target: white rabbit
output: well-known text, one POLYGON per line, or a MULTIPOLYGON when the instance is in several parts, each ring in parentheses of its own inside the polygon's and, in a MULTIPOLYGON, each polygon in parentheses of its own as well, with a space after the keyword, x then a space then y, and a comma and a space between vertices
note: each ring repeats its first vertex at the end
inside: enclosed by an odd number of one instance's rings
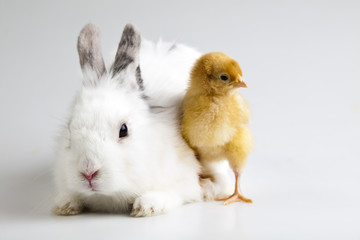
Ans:
POLYGON ((78 37, 78 51, 83 75, 83 86, 74 101, 69 119, 59 139, 55 172, 55 179, 57 190, 54 212, 59 215, 70 215, 77 214, 84 210, 110 212, 123 212, 130 211, 132 216, 150 216, 166 212, 182 204, 201 200, 202 192, 199 182, 200 166, 192 151, 183 140, 178 128, 178 118, 180 102, 185 91, 190 68, 199 55, 197 51, 183 45, 172 45, 168 43, 157 43, 145 42, 141 45, 141 37, 132 25, 126 25, 112 66, 106 69, 101 52, 98 28, 92 24, 87 24, 78 37))

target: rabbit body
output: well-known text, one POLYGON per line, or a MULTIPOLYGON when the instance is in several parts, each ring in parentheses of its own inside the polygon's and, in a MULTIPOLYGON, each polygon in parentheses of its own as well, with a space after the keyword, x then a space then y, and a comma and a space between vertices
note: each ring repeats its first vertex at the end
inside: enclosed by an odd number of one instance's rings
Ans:
POLYGON ((84 76, 82 88, 75 98, 69 119, 58 141, 57 158, 55 169, 55 181, 57 189, 54 212, 59 215, 71 215, 80 213, 84 210, 107 212, 129 212, 134 216, 150 216, 166 212, 182 204, 201 200, 202 194, 199 179, 200 166, 193 153, 181 137, 179 129, 179 115, 180 103, 185 91, 190 68, 200 54, 197 51, 183 45, 174 45, 165 42, 153 43, 146 41, 141 42, 140 36, 131 24, 126 26, 113 63, 110 69, 106 69, 101 53, 98 30, 93 24, 87 24, 79 34, 78 47, 80 62, 84 76))

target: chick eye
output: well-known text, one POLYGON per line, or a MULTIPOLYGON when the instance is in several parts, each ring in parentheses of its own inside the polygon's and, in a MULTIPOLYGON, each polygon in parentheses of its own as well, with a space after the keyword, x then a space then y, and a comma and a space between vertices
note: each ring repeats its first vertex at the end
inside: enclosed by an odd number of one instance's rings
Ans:
POLYGON ((224 81, 227 81, 229 78, 227 75, 223 74, 221 76, 220 74, 220 79, 224 81))
POLYGON ((122 138, 127 136, 128 134, 128 129, 126 125, 127 124, 122 124, 122 125, 119 132, 119 138, 122 138))

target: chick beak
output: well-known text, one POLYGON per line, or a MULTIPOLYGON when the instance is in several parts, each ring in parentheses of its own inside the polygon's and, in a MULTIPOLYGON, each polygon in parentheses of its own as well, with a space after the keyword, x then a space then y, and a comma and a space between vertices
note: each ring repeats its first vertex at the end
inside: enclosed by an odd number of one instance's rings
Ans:
POLYGON ((239 75, 239 78, 237 82, 236 83, 236 87, 242 87, 247 88, 247 84, 244 82, 243 77, 239 75))

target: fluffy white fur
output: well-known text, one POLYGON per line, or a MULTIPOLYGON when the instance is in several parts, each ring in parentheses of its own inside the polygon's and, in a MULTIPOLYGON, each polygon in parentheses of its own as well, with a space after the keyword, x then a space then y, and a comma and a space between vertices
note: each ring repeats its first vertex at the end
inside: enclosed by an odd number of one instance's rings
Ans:
POLYGON ((83 69, 84 75, 83 86, 74 101, 69 119, 58 142, 55 178, 58 193, 55 204, 54 213, 61 215, 69 215, 78 214, 86 208, 92 211, 119 212, 130 211, 132 216, 150 216, 166 212, 184 203, 202 200, 202 192, 199 182, 200 167, 192 151, 183 140, 178 129, 179 124, 178 114, 180 102, 185 92, 188 76, 192 65, 199 55, 198 51, 183 45, 173 46, 169 43, 163 42, 154 43, 143 41, 140 51, 140 65, 145 89, 143 93, 136 87, 134 67, 130 67, 113 77, 110 70, 99 77, 92 64, 84 64, 83 69), (92 181, 92 189, 82 173, 98 171, 97 175, 92 181), (128 137, 119 138, 119 129, 124 122, 128 126, 128 137), (152 107, 160 107, 161 111, 152 111, 152 107))
POLYGON ((148 100, 151 105, 156 106, 180 106, 182 100, 188 85, 189 77, 189 73, 196 59, 200 57, 201 54, 197 51, 185 45, 177 43, 165 42, 161 40, 155 43, 146 40, 142 42, 142 46, 140 54, 140 63, 141 69, 144 75, 144 79, 149 79, 149 81, 144 81, 145 93, 149 98, 148 100))

